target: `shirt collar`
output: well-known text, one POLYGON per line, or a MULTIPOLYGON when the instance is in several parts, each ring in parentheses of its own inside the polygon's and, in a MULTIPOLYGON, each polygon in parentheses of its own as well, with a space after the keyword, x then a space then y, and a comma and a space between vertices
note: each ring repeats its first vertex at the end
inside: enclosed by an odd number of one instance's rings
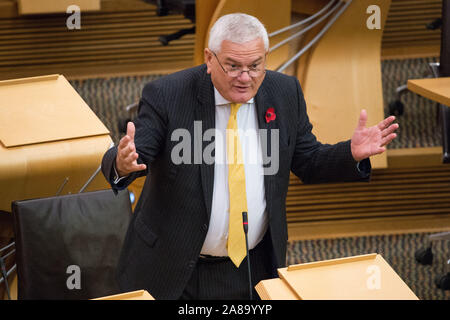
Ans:
MULTIPOLYGON (((219 92, 214 86, 215 105, 226 105, 230 104, 230 101, 226 100, 219 92)), ((245 103, 249 104, 254 103, 254 98, 252 98, 245 103)))

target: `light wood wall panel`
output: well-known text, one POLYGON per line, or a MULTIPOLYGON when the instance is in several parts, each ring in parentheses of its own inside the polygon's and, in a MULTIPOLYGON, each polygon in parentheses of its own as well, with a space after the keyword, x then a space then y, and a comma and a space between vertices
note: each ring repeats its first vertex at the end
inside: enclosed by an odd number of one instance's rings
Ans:
MULTIPOLYGON (((382 30, 386 17, 381 16, 381 30, 369 30, 365 22, 367 18, 366 9, 369 5, 378 5, 382 13, 388 11, 391 0, 359 0, 351 2, 342 14, 309 52, 307 69, 300 63, 296 72, 301 82, 308 110, 308 115, 313 127, 313 132, 322 143, 334 143, 350 139, 357 125, 361 110, 366 108, 368 116, 367 126, 375 125, 384 119, 382 83, 380 60, 382 30)), ((385 168, 387 165, 385 153, 371 157, 373 168, 385 168)))

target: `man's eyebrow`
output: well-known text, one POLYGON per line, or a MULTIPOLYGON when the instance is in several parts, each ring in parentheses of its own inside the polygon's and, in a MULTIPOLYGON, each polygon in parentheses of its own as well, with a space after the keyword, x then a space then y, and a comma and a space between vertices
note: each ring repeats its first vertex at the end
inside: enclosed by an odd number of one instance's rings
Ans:
MULTIPOLYGON (((225 58, 225 60, 227 63, 231 63, 240 65, 241 63, 232 59, 233 58, 225 58)), ((258 58, 249 64, 253 64, 258 62, 264 58, 262 57, 260 57, 258 58)))

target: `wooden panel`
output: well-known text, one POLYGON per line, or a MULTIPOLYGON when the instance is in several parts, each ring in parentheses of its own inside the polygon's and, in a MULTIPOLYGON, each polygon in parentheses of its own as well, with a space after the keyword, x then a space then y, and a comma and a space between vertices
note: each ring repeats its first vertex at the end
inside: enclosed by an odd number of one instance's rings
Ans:
POLYGON ((109 130, 105 126, 64 77, 60 75, 51 75, 33 78, 27 78, 4 81, 0 81, 0 141, 8 148, 38 143, 57 141, 92 136, 109 134, 109 130))
POLYGON ((413 168, 419 166, 425 167, 436 166, 440 166, 442 163, 443 154, 442 153, 442 147, 431 147, 427 148, 414 148, 392 149, 387 149, 388 161, 388 168, 413 168))
POLYGON ((325 6, 331 0, 316 0, 312 1, 308 0, 292 0, 292 12, 294 13, 306 15, 311 15, 315 13, 325 6))
POLYGON ((107 296, 102 297, 93 299, 91 300, 156 300, 145 290, 138 290, 136 291, 128 292, 124 293, 107 296))
POLYGON ((390 217, 376 218, 354 219, 330 220, 308 222, 292 223, 288 224, 289 241, 298 240, 332 238, 359 236, 366 236, 388 234, 402 234, 416 232, 438 232, 450 230, 450 214, 420 214, 406 217, 390 217))
MULTIPOLYGON (((63 185, 61 194, 77 193, 99 166, 103 155, 108 149, 112 141, 108 135, 99 136, 36 144, 13 148, 6 148, 0 143, 0 210, 11 212, 11 202, 17 200, 54 196, 63 185), (63 184, 67 178, 67 183, 63 184)), ((86 190, 87 191, 101 190, 109 188, 108 183, 102 174, 97 174, 86 190)))
MULTIPOLYGON (((147 10, 150 8, 154 8, 154 6, 142 0, 101 0, 100 6, 102 12, 111 12, 130 11, 134 11, 147 10)), ((14 18, 19 16, 19 12, 17 0, 0 0, 0 18, 14 18)), ((32 0, 36 2, 38 1, 32 0)))
POLYGON ((383 47, 382 50, 382 57, 381 55, 382 60, 403 59, 411 59, 427 57, 439 57, 440 53, 440 44, 436 45, 434 40, 429 42, 431 43, 428 46, 425 42, 420 45, 416 46, 404 47, 398 48, 400 47, 383 47))
POLYGON ((81 11, 85 11, 100 10, 100 0, 78 0, 75 2, 72 0, 60 0, 56 1, 52 0, 42 0, 38 1, 34 0, 18 0, 18 8, 19 14, 32 14, 55 13, 65 13, 68 7, 75 4, 79 7, 81 11))
POLYGON ((196 32, 195 37, 194 60, 194 64, 199 65, 204 63, 204 50, 206 46, 206 41, 207 35, 209 31, 210 21, 220 1, 218 0, 196 0, 196 32))
POLYGON ((16 0, 1 0, 0 3, 0 18, 6 18, 17 17, 18 15, 18 6, 16 0))
MULTIPOLYGON (((382 30, 370 30, 362 21, 366 20, 366 8, 370 5, 379 5, 382 12, 388 11, 390 0, 361 0, 352 2, 345 11, 319 41, 311 51, 306 71, 301 64, 298 71, 303 89, 310 119, 314 127, 313 132, 322 143, 334 143, 345 140, 350 139, 357 124, 361 109, 366 109, 368 114, 368 126, 375 125, 384 118, 383 99, 381 82, 380 51, 382 30)), ((374 168, 385 168, 387 165, 385 153, 372 157, 372 164, 374 168)), ((381 21, 382 28, 385 22, 381 21)))
POLYGON ((147 10, 150 8, 155 8, 154 5, 142 0, 101 0, 101 10, 104 12, 119 12, 136 11, 147 10))
POLYGON ((426 98, 430 99, 439 103, 450 107, 450 77, 443 77, 445 78, 425 79, 409 79, 407 85, 409 90, 414 92, 426 98))
POLYGON ((278 269, 278 274, 302 300, 415 300, 419 300, 413 292, 384 259, 378 254, 374 253, 349 257, 292 265, 286 268, 282 268, 278 269), (375 290, 367 286, 367 272, 368 268, 376 265, 380 278, 380 287, 375 290))

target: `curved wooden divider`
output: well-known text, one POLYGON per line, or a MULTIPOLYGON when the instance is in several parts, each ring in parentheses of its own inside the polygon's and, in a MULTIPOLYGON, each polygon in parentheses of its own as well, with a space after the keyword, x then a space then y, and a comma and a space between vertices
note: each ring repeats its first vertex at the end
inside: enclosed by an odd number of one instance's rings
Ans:
MULTIPOLYGON (((307 68, 300 63, 298 70, 298 76, 302 79, 301 84, 303 88, 308 109, 310 120, 314 127, 313 131, 320 141, 327 143, 333 143, 351 138, 353 131, 357 124, 361 108, 368 111, 368 126, 376 124, 384 118, 381 70, 381 46, 382 32, 387 13, 389 9, 390 0, 359 0, 352 2, 346 10, 311 50, 309 54, 307 68), (365 12, 370 5, 378 5, 380 9, 381 29, 368 29, 366 22, 370 15, 365 12)), ((387 167, 386 153, 372 158, 372 167, 377 168, 383 168, 387 167)))

